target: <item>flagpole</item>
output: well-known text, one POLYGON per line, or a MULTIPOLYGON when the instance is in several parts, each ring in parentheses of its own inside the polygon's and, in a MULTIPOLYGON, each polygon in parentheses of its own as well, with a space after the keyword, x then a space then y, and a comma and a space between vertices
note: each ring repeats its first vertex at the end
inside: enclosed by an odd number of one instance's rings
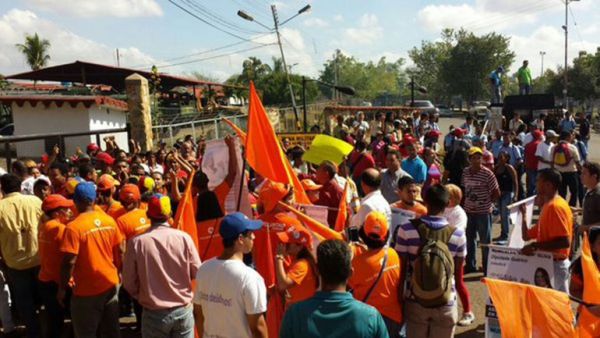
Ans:
MULTIPOLYGON (((237 202, 236 211, 240 212, 242 194, 244 181, 245 181, 245 175, 246 169, 245 171, 247 161, 246 157, 244 153, 247 146, 247 143, 248 137, 246 137, 246 141, 243 148, 242 148, 241 144, 242 140, 240 136, 237 137, 240 141, 241 154, 243 159, 242 163, 240 179, 240 183, 237 202)), ((247 128, 246 135, 249 135, 250 127, 249 129, 250 125, 248 122, 249 120, 250 110, 248 110, 247 119, 247 128)), ((249 95, 249 99, 251 99, 251 95, 249 95)), ((253 85, 252 81, 250 85, 253 85)))

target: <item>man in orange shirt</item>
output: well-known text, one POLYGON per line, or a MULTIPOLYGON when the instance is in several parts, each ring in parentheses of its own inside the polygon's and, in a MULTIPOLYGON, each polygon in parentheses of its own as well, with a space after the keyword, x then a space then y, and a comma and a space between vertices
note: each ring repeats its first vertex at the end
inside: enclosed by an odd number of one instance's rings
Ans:
POLYGON ((390 234, 386 215, 380 212, 373 211, 367 215, 364 226, 360 228, 359 235, 364 244, 351 245, 353 252, 352 266, 354 271, 348 283, 354 291, 354 298, 374 307, 381 313, 391 338, 399 337, 403 321, 402 306, 402 295, 399 291, 402 265, 396 251, 385 245, 390 234), (385 268, 382 273, 382 265, 385 261, 385 268))
POLYGON ((227 144, 229 155, 228 172, 223 182, 212 190, 208 188, 209 181, 208 177, 204 172, 200 171, 196 173, 193 179, 194 187, 197 188, 198 194, 196 197, 196 217, 198 233, 198 242, 200 258, 203 262, 209 259, 220 255, 223 250, 222 240, 219 234, 220 219, 225 215, 225 200, 232 186, 236 176, 238 168, 238 164, 235 147, 235 140, 230 136, 225 136, 225 143, 227 144))
MULTIPOLYGON (((538 172, 536 187, 538 194, 538 200, 542 207, 538 223, 530 229, 528 229, 524 216, 522 226, 522 235, 524 240, 535 240, 522 248, 522 254, 531 255, 536 250, 552 252, 554 260, 554 289, 565 292, 569 290, 568 286, 569 276, 569 258, 573 226, 573 214, 566 200, 558 194, 558 189, 561 183, 561 175, 557 170, 548 168, 538 172)), ((520 210, 525 215, 524 205, 520 210)))
POLYGON ((121 189, 119 193, 119 198, 126 213, 123 215, 117 218, 116 222, 119 229, 126 240, 128 240, 135 236, 145 232, 149 229, 151 223, 146 214, 146 210, 140 208, 141 194, 137 185, 131 184, 125 184, 121 189))
POLYGON ((116 190, 116 186, 120 185, 119 181, 115 179, 109 174, 105 174, 100 177, 97 184, 98 196, 98 207, 107 214, 112 217, 115 221, 127 211, 125 209, 120 202, 115 200, 113 196, 116 190))
POLYGON ((44 212, 46 221, 42 222, 38 230, 38 236, 40 263, 40 270, 39 274, 41 298, 48 317, 45 322, 47 335, 50 337, 61 337, 64 319, 64 308, 59 305, 57 299, 58 287, 60 283, 60 276, 61 262, 63 258, 63 254, 60 250, 60 246, 63 239, 66 224, 71 220, 72 216, 71 208, 74 206, 73 202, 58 194, 53 194, 45 198, 42 204, 42 209, 44 212))
POLYGON ((119 279, 116 262, 121 260, 123 239, 114 220, 104 212, 95 210, 96 187, 92 183, 84 182, 79 184, 75 190, 74 201, 80 215, 67 225, 60 250, 64 255, 61 270, 61 282, 59 286, 58 297, 59 302, 64 306, 65 294, 69 280, 72 276, 75 284, 71 301, 71 308, 72 320, 75 336, 81 338, 96 338, 99 331, 101 337, 119 337, 119 311, 117 293, 119 279))

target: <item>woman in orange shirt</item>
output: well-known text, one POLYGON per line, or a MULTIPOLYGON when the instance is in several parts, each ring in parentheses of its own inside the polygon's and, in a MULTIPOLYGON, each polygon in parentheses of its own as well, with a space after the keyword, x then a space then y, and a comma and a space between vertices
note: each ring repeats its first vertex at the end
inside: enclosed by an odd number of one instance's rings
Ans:
POLYGON ((305 228, 298 225, 288 227, 285 232, 278 232, 277 235, 282 244, 279 245, 276 257, 275 268, 277 280, 277 286, 280 292, 286 292, 286 308, 295 303, 308 299, 314 295, 318 286, 318 279, 315 258, 311 252, 312 246, 312 236, 305 228), (291 263, 286 266, 286 261, 291 257, 291 263))

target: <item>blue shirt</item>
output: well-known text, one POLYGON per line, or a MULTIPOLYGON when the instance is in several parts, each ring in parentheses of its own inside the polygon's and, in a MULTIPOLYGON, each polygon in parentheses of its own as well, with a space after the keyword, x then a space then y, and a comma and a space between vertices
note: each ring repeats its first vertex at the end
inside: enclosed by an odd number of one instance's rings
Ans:
POLYGON ((489 77, 492 81, 495 87, 496 85, 497 87, 502 85, 501 77, 500 72, 499 74, 497 70, 491 72, 489 77))
POLYGON ((388 332, 382 317, 375 308, 354 299, 349 292, 327 292, 319 291, 310 299, 292 305, 285 313, 280 330, 280 338, 339 337, 358 337, 389 338, 388 332))
POLYGON ((407 172, 411 176, 412 176, 416 183, 421 184, 425 182, 427 174, 427 166, 421 158, 417 156, 415 159, 408 158, 402 161, 402 169, 407 172))
POLYGON ((576 121, 575 123, 574 119, 568 119, 564 118, 566 119, 562 119, 559 124, 559 130, 562 132, 572 132, 576 127, 576 121))
POLYGON ((522 157, 523 159, 522 153, 519 149, 518 147, 511 143, 507 146, 502 143, 500 143, 500 145, 494 148, 493 149, 493 154, 495 159, 498 159, 500 152, 504 151, 508 153, 510 157, 510 159, 509 164, 513 166, 513 167, 517 165, 518 163, 522 162, 522 157))

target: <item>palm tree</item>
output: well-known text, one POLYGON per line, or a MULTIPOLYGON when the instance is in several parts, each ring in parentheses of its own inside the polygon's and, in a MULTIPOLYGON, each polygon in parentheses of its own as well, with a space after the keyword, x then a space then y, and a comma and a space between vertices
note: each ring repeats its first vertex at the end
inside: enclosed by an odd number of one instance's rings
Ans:
POLYGON ((28 65, 35 71, 45 67, 49 60, 50 60, 50 56, 48 55, 48 51, 50 47, 50 42, 45 39, 41 39, 36 32, 33 36, 29 35, 26 35, 24 44, 16 44, 16 46, 19 50, 25 57, 28 65))

